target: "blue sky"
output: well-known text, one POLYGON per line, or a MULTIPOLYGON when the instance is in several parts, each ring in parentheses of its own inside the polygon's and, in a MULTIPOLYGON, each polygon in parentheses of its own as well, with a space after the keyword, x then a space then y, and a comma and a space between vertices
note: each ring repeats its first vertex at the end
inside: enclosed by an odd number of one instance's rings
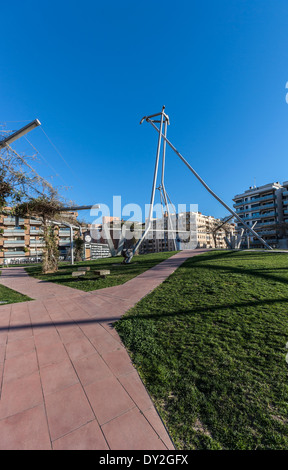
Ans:
MULTIPOLYGON (((112 207, 112 195, 121 196, 122 204, 137 203, 143 208, 150 198, 158 133, 147 123, 139 125, 142 116, 160 112, 163 104, 171 122, 168 131, 168 138, 214 191, 228 204, 232 206, 232 197, 253 185, 288 180, 288 105, 285 101, 288 78, 288 0, 187 0, 104 1, 55 1, 43 2, 14 0, 1 5, 1 40, 0 92, 1 112, 0 121, 9 130, 15 129, 36 118, 41 121, 43 132, 39 127, 26 136, 44 158, 39 158, 38 171, 56 185, 70 188, 61 190, 64 196, 80 204, 104 203, 112 207)), ((167 150, 166 188, 174 204, 198 204, 201 213, 222 217, 228 213, 200 184, 171 150, 167 150)), ((16 144, 19 151, 31 153, 31 146, 24 138, 16 144)))

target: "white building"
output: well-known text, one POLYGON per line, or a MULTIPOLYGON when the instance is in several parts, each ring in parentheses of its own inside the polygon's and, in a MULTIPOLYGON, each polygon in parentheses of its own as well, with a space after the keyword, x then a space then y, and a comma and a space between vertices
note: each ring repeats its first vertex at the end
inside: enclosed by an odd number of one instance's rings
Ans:
MULTIPOLYGON (((288 213, 288 182, 281 183, 276 182, 257 187, 251 187, 242 193, 238 194, 233 198, 235 211, 247 225, 254 229, 255 232, 273 248, 288 248, 287 239, 288 213)), ((250 234, 246 233, 241 246, 248 246, 258 248, 262 247, 261 242, 250 234)), ((238 233, 244 226, 236 220, 238 233)))

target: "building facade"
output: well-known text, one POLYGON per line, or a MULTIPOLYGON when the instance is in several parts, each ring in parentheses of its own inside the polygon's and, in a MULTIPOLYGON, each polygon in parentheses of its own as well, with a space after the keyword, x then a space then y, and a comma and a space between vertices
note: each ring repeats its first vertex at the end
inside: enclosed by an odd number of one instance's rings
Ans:
POLYGON ((167 215, 160 219, 154 219, 151 230, 140 246, 139 253, 152 253, 164 251, 170 251, 187 249, 206 248, 216 248, 225 249, 229 246, 226 241, 227 234, 234 235, 235 227, 235 223, 225 223, 220 219, 205 215, 199 212, 189 213, 191 212, 185 212, 175 215, 171 215, 172 226, 174 231, 170 236, 168 231, 169 223, 167 215))
MULTIPOLYGON (((44 246, 42 224, 41 220, 29 218, 18 218, 11 216, 0 214, 0 264, 6 263, 35 261, 41 258, 44 246)), ((70 235, 70 229, 59 222, 55 227, 55 233, 58 243, 59 253, 60 259, 64 259, 68 257, 71 250, 70 235)), ((74 212, 70 212, 63 215, 63 223, 66 217, 72 217, 76 218, 78 214, 74 212)), ((77 235, 78 229, 73 229, 73 235, 77 235)))
MULTIPOLYGON (((279 248, 288 249, 287 237, 288 217, 288 181, 282 184, 276 182, 257 187, 252 187, 240 194, 238 194, 233 198, 235 211, 247 225, 252 228, 264 240, 273 248, 279 248)), ((246 230, 242 239, 242 247, 259 248, 263 246, 259 240, 246 230)), ((243 229, 243 224, 236 220, 236 229, 238 233, 243 229)))

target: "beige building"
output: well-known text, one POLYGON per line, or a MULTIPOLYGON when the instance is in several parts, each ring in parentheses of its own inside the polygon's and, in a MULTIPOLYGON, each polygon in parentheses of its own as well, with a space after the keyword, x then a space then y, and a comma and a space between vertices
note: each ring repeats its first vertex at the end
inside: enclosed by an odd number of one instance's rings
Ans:
POLYGON ((139 253, 149 253, 165 251, 170 251, 186 249, 205 248, 227 248, 227 244, 225 238, 228 233, 234 236, 235 228, 235 224, 231 223, 226 223, 220 229, 219 227, 223 224, 223 220, 204 215, 200 212, 188 213, 181 213, 176 216, 171 215, 171 221, 170 225, 167 216, 162 219, 154 219, 152 228, 143 242, 140 247, 139 253), (168 229, 171 224, 174 231, 169 235, 168 229))

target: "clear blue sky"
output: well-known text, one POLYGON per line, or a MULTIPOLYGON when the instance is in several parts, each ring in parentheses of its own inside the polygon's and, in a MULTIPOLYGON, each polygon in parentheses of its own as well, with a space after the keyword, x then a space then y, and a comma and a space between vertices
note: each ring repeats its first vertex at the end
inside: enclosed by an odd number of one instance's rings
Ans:
MULTIPOLYGON (((80 204, 112 203, 112 195, 122 195, 122 204, 137 203, 143 207, 150 199, 157 139, 156 131, 146 122, 140 127, 139 122, 144 115, 159 112, 164 104, 171 121, 167 135, 175 146, 209 185, 231 206, 234 195, 253 185, 288 180, 288 105, 285 100, 288 77, 288 0, 165 0, 55 1, 43 2, 15 0, 1 4, 1 55, 0 78, 1 121, 11 130, 25 125, 14 121, 38 120, 58 151, 56 151, 39 127, 26 136, 50 165, 42 161, 38 171, 58 186, 65 185, 70 187, 62 194, 80 204)), ((173 203, 198 204, 202 213, 222 217, 228 213, 206 191, 172 151, 167 151, 166 186, 173 203)), ((17 143, 19 151, 32 151, 26 140, 17 143)))

